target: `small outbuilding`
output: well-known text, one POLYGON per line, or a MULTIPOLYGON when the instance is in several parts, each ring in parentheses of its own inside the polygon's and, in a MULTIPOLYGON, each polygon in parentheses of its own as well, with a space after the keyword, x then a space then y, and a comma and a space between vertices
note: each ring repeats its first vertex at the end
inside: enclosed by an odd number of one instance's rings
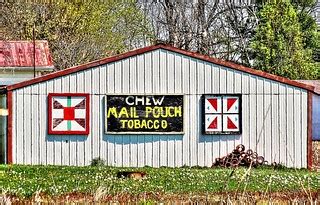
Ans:
MULTIPOLYGON (((0 86, 5 86, 15 84, 24 81, 29 80, 42 75, 53 71, 54 67, 49 49, 48 42, 44 40, 38 41, 0 41, 0 86)), ((5 162, 6 139, 6 118, 8 114, 6 107, 6 95, 0 97, 0 127, 2 130, 0 134, 0 163, 5 162)))
POLYGON ((233 150, 238 144, 242 144, 263 156, 269 163, 276 162, 289 167, 312 168, 312 98, 315 87, 243 66, 166 45, 159 44, 49 74, 30 80, 7 86, 1 90, 9 113, 6 124, 1 130, 6 142, 5 159, 7 163, 24 164, 87 165, 95 158, 99 157, 111 166, 137 167, 146 166, 158 167, 163 166, 178 167, 185 166, 211 166, 217 157, 224 156, 233 150))
POLYGON ((15 84, 19 82, 31 79, 53 71, 54 67, 49 49, 48 42, 44 40, 39 40, 35 41, 0 41, 0 70, 1 74, 0 79, 0 86, 15 84))

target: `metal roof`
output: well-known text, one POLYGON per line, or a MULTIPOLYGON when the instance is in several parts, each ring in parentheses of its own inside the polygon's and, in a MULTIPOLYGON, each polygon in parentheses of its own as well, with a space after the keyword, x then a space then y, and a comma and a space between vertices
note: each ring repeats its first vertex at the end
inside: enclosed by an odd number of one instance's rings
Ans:
POLYGON ((54 66, 53 65, 52 58, 49 49, 48 42, 44 40, 35 41, 35 57, 34 54, 34 48, 33 41, 0 41, 0 69, 3 68, 9 69, 8 68, 14 69, 19 68, 22 70, 27 70, 34 66, 34 56, 35 58, 35 65, 37 70, 53 70, 54 66))
POLYGON ((320 95, 320 80, 297 80, 295 81, 303 83, 309 85, 310 85, 315 87, 314 91, 315 93, 320 95))
POLYGON ((1 89, 0 92, 4 92, 17 89, 48 80, 59 77, 71 74, 77 72, 85 70, 105 64, 110 63, 124 59, 133 56, 138 55, 158 49, 163 49, 174 52, 201 60, 213 63, 219 65, 227 67, 261 77, 272 80, 289 85, 301 88, 309 91, 314 92, 314 86, 309 85, 282 77, 278 76, 258 70, 234 63, 204 55, 194 52, 192 52, 174 47, 169 45, 159 44, 138 49, 114 56, 98 60, 84 64, 76 66, 59 71, 55 72, 32 79, 15 84, 7 86, 1 89))

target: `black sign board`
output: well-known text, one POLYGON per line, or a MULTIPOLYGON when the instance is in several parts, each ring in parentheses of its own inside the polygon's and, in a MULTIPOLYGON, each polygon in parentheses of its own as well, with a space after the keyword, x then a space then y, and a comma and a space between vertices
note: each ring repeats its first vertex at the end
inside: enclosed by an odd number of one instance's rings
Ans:
POLYGON ((155 134, 159 133, 167 133, 171 134, 183 132, 183 95, 108 95, 106 98, 106 109, 105 113, 106 125, 106 133, 120 134, 123 133, 138 133, 147 134, 151 133, 155 134))

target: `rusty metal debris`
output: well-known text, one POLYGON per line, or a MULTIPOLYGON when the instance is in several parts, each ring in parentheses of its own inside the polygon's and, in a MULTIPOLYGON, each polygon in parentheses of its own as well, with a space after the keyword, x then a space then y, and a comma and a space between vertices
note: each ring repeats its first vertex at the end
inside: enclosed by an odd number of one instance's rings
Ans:
POLYGON ((141 179, 145 178, 147 174, 145 172, 137 171, 121 171, 117 173, 117 178, 126 178, 137 179, 141 179))
POLYGON ((241 144, 238 144, 235 149, 230 153, 228 155, 221 158, 216 158, 215 162, 212 166, 229 167, 235 167, 242 166, 251 167, 249 166, 255 167, 262 164, 266 163, 263 156, 259 156, 256 151, 255 153, 252 149, 247 149, 249 150, 245 151, 245 146, 241 144))

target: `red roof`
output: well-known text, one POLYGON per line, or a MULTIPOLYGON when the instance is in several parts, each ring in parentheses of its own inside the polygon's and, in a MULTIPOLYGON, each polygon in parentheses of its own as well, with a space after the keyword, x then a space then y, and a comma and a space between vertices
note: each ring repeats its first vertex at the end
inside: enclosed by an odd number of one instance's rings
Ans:
MULTIPOLYGON (((34 65, 33 60, 34 62, 34 48, 33 41, 0 41, 0 67, 12 68, 23 67, 33 67, 34 65)), ((53 64, 47 41, 42 40, 40 41, 35 41, 35 66, 39 68, 49 68, 53 69, 53 64)))
POLYGON ((230 62, 204 55, 198 53, 180 49, 169 45, 157 44, 159 45, 155 45, 131 51, 115 56, 102 59, 73 67, 63 70, 55 72, 45 75, 29 80, 12 85, 6 86, 4 90, 13 90, 28 86, 34 84, 42 82, 55 78, 67 75, 73 73, 85 70, 105 64, 117 61, 137 55, 152 51, 158 49, 163 49, 174 52, 191 57, 223 66, 231 68, 240 71, 272 80, 282 83, 305 89, 309 91, 314 92, 314 86, 309 85, 299 82, 294 81, 289 79, 271 74, 258 70, 234 63, 230 62))

